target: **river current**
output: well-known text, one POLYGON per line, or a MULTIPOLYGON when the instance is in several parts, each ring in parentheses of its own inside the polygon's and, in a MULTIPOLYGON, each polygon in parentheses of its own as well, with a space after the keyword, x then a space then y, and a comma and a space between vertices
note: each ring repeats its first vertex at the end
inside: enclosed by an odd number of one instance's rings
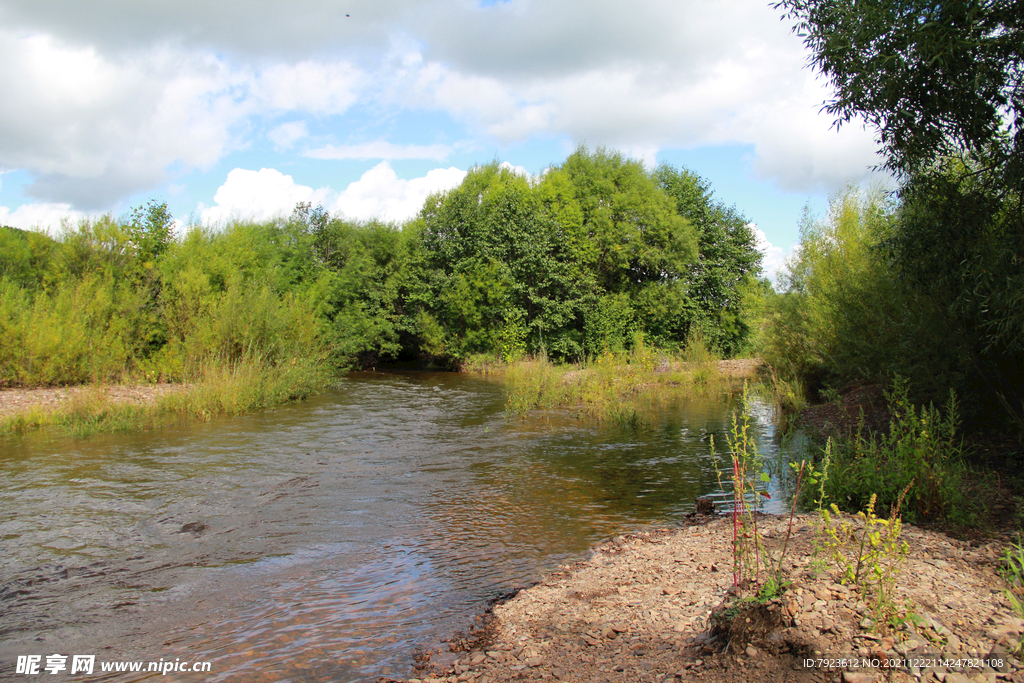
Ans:
MULTIPOLYGON (((407 676, 416 650, 433 648, 469 623, 494 598, 531 583, 560 564, 579 559, 601 538, 651 525, 673 525, 692 509, 695 497, 719 490, 708 438, 723 448, 734 402, 724 399, 680 401, 643 428, 625 428, 578 418, 569 411, 539 412, 511 420, 505 415, 500 381, 448 373, 355 373, 325 394, 274 410, 130 435, 109 435, 80 440, 39 433, 0 441, 4 479, 0 491, 0 680, 30 680, 15 672, 18 657, 65 655, 68 668, 46 680, 143 680, 160 674, 99 672, 102 661, 210 662, 210 673, 176 673, 171 680, 224 681, 367 682, 382 676, 407 676), (70 674, 73 655, 94 655, 94 675, 70 674)), ((767 409, 754 410, 754 432, 765 454, 776 453, 767 409)))

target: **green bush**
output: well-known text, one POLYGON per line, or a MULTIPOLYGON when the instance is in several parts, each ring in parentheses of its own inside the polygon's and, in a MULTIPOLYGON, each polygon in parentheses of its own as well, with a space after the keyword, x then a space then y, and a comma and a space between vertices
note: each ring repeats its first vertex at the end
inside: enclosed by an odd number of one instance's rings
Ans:
POLYGON ((913 523, 945 521, 961 524, 971 524, 976 507, 967 497, 963 487, 970 474, 964 460, 962 442, 958 433, 960 405, 952 393, 941 412, 933 406, 916 408, 907 397, 907 382, 898 378, 887 398, 893 416, 888 434, 866 434, 861 431, 852 438, 835 440, 829 444, 831 463, 824 490, 826 497, 845 511, 855 513, 867 507, 873 496, 877 496, 877 509, 887 510, 896 505, 903 491, 907 491, 903 504, 904 518, 913 523))

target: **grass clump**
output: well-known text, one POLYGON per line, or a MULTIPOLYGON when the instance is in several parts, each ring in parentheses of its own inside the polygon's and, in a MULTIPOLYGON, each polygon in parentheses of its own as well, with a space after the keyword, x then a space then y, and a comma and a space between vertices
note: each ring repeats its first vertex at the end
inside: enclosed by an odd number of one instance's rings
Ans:
POLYGON ((1001 574, 1008 584, 1004 592, 1013 610, 1019 617, 1024 618, 1024 540, 1018 535, 1017 540, 1009 545, 1004 553, 1001 574))

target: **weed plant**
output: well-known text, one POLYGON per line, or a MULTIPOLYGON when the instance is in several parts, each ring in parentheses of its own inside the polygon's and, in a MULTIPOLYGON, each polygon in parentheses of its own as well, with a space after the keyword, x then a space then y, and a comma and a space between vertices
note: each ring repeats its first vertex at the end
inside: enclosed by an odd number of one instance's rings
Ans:
MULTIPOLYGON (((852 518, 843 515, 835 504, 826 507, 832 462, 832 440, 827 441, 820 469, 806 460, 790 464, 797 476, 786 536, 776 558, 769 555, 757 526, 756 508, 768 494, 762 488, 770 479, 750 433, 749 396, 744 390, 742 411, 734 414, 731 428, 727 436, 731 468, 723 472, 715 458, 720 488, 726 490, 726 477, 733 494, 733 590, 738 597, 745 589, 754 588, 753 596, 741 599, 764 602, 783 592, 788 584, 783 570, 797 504, 802 489, 814 494, 817 511, 814 553, 825 555, 822 565, 829 564, 841 574, 841 581, 855 585, 874 605, 874 624, 886 627, 896 627, 906 619, 910 606, 898 602, 896 595, 897 580, 909 551, 909 545, 900 538, 902 529, 901 508, 914 482, 910 482, 899 492, 887 518, 881 518, 875 512, 878 496, 871 495, 864 509, 852 518), (761 567, 767 570, 762 581, 761 567)), ((1020 551, 1020 565, 1011 565, 1024 571, 1024 551, 1020 551)))
POLYGON ((1001 571, 1003 577, 1007 583, 1007 587, 1004 592, 1013 610, 1019 617, 1024 618, 1024 540, 1018 535, 1017 540, 1009 545, 1005 551, 1001 571))
POLYGON ((907 495, 903 506, 907 520, 913 523, 945 519, 954 523, 971 524, 974 518, 974 506, 965 496, 961 486, 969 473, 963 457, 962 443, 958 435, 958 402, 952 392, 942 412, 932 406, 917 408, 908 401, 906 381, 896 378, 891 391, 886 394, 892 415, 889 434, 865 434, 862 426, 853 438, 832 440, 828 446, 832 464, 832 474, 826 479, 825 495, 841 509, 850 512, 866 509, 873 497, 877 506, 885 509, 897 505, 902 495, 907 495), (904 494, 912 480, 915 484, 904 494))
MULTIPOLYGON (((756 512, 762 499, 770 496, 762 487, 770 480, 770 475, 764 471, 764 463, 750 430, 749 394, 745 386, 742 398, 740 411, 733 413, 731 427, 726 437, 731 468, 728 475, 733 498, 731 512, 733 524, 733 577, 734 589, 738 592, 748 584, 759 585, 765 545, 757 528, 756 512)), ((710 446, 716 467, 720 487, 724 490, 723 471, 719 468, 712 437, 710 446)))
POLYGON ((874 605, 874 622, 876 626, 897 627, 905 621, 909 606, 899 604, 896 599, 897 580, 909 552, 909 545, 900 538, 902 526, 899 508, 912 484, 902 491, 886 519, 875 514, 876 496, 872 496, 864 510, 857 513, 855 518, 860 520, 859 528, 850 517, 843 517, 837 506, 833 505, 820 511, 820 529, 825 535, 824 548, 830 563, 842 574, 842 583, 850 583, 861 589, 874 605))

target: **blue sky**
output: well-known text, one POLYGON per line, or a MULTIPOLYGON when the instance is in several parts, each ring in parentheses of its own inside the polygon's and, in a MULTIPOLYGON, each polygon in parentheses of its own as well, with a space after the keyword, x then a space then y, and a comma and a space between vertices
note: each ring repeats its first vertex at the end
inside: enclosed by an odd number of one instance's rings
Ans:
POLYGON ((150 199, 167 202, 176 218, 222 226, 227 220, 288 214, 297 201, 319 202, 337 215, 402 221, 415 214, 427 194, 458 185, 468 167, 498 159, 533 174, 562 161, 578 144, 613 148, 647 163, 684 166, 709 180, 719 200, 737 207, 763 234, 768 266, 775 267, 796 241, 803 207, 823 215, 830 195, 849 183, 878 182, 869 169, 877 160, 872 133, 852 124, 837 131, 821 108, 830 92, 810 68, 801 41, 766 2, 743 0, 587 0, 364 0, 261 3, 209 0, 60 2, 41 0, 0 0, 0 84, 6 100, 0 111, 0 224, 57 231, 61 220, 123 212, 150 199))

